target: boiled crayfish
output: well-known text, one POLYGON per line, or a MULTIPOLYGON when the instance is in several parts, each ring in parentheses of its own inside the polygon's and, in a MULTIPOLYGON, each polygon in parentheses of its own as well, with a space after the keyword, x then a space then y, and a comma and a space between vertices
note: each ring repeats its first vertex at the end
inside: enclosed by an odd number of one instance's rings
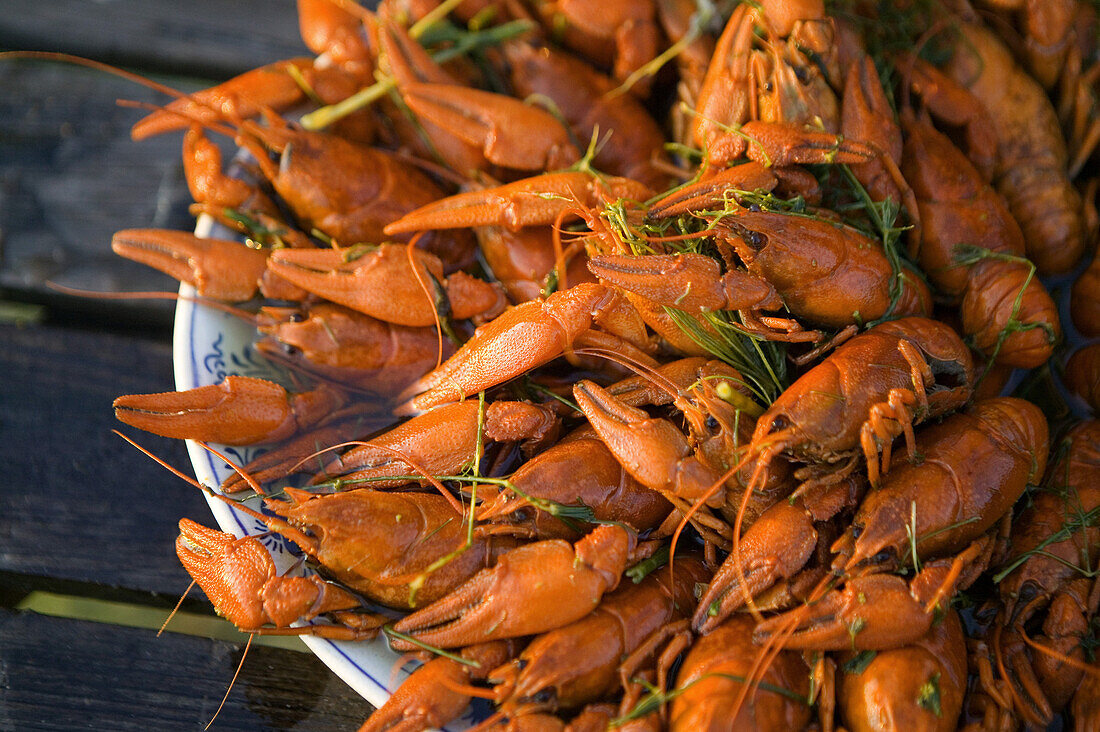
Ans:
POLYGON ((1081 347, 1062 369, 1062 338, 1100 334, 1097 260, 1075 280, 1069 329, 1040 275, 1074 270, 1097 235, 1094 115, 1100 74, 1087 4, 986 1, 982 17, 952 4, 871 2, 635 3, 383 0, 375 12, 333 0, 299 0, 303 40, 319 57, 273 63, 206 91, 180 97, 134 126, 134 139, 180 130, 195 205, 248 241, 130 228, 114 238, 117 253, 163 270, 259 330, 258 350, 284 369, 281 384, 237 374, 190 391, 119 397, 117 418, 141 429, 202 442, 271 447, 222 483, 259 525, 296 543, 307 569, 280 574, 256 537, 237 538, 183 519, 177 554, 222 614, 246 632, 312 634, 351 642, 385 632, 393 648, 426 660, 364 726, 365 730, 411 730, 449 723, 477 696, 496 705, 481 729, 1007 729, 1071 718, 1077 729, 1095 729, 1100 542, 1097 422, 1068 426, 1067 411, 995 394, 1012 369, 1036 369, 1020 389, 1026 397, 1057 375, 1095 411, 1100 393, 1098 344, 1081 347), (213 136, 226 133, 251 154, 242 175, 225 173, 213 136), (294 123, 277 113, 317 103, 294 123))

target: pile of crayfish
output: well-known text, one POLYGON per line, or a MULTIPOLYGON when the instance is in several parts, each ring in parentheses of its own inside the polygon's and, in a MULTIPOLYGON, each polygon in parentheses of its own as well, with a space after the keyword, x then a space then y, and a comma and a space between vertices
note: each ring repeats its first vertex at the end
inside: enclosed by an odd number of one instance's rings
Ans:
POLYGON ((301 548, 304 566, 280 576, 262 543, 181 520, 176 552, 220 613, 247 633, 311 634, 352 643, 385 633, 393 649, 424 661, 362 729, 411 730, 446 724, 480 696, 496 710, 479 728, 492 730, 1015 729, 1062 723, 1100 729, 1100 422, 1075 417, 1100 407, 1100 344, 1077 346, 1100 333, 1100 258, 1085 266, 1098 237, 1100 78, 1096 5, 1077 0, 715 1, 384 0, 370 12, 347 0, 298 0, 303 41, 318 56, 276 62, 157 109, 133 126, 134 139, 180 130, 194 209, 240 234, 241 242, 145 228, 118 232, 112 248, 192 285, 198 299, 256 324, 258 350, 286 371, 283 385, 239 375, 190 391, 119 397, 117 418, 146 431, 218 445, 269 445, 214 492, 301 548), (227 135, 246 152, 239 173, 228 174, 212 135, 227 135), (1047 285, 1070 291, 1064 324, 1047 285))

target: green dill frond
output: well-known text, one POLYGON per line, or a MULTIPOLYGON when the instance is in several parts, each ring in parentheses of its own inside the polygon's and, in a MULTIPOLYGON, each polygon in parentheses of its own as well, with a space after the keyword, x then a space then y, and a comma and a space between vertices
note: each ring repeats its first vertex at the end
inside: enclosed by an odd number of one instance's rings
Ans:
MULTIPOLYGON (((826 9, 828 14, 842 19, 856 28, 863 40, 867 51, 873 60, 881 78, 888 81, 894 65, 893 60, 897 54, 911 52, 917 42, 940 14, 940 4, 934 0, 914 0, 910 2, 900 3, 895 0, 875 0, 869 13, 864 0, 827 0, 826 9)), ((943 46, 934 39, 927 39, 918 52, 927 60, 934 63, 943 62, 943 46)))
MULTIPOLYGON (((530 32, 535 27, 531 21, 518 20, 483 29, 471 30, 464 29, 447 21, 441 20, 418 32, 420 43, 426 48, 434 61, 441 64, 462 56, 470 55, 483 49, 498 46, 509 40, 530 32)), ((394 77, 376 72, 376 83, 362 89, 338 103, 321 107, 301 117, 300 124, 307 130, 322 130, 350 114, 365 108, 394 91, 397 87, 394 77)))
POLYGON ((921 570, 917 549, 917 537, 916 532, 917 528, 916 511, 916 500, 911 501, 911 516, 910 521, 906 523, 905 528, 910 543, 909 550, 910 552, 915 574, 919 574, 921 570))
POLYGON ((869 650, 865 650, 857 653, 850 659, 841 665, 841 670, 845 673, 858 675, 862 673, 877 655, 877 651, 869 650))
POLYGON ((422 649, 441 657, 447 658, 463 665, 474 668, 480 668, 480 663, 423 642, 411 636, 397 631, 389 624, 382 626, 383 633, 389 637, 398 639, 412 644, 422 649))
POLYGON ((651 225, 643 224, 642 231, 636 230, 629 221, 629 212, 626 201, 621 200, 607 202, 599 213, 600 217, 607 221, 608 225, 616 235, 625 245, 629 246, 633 254, 638 255, 656 253, 643 234, 651 231, 651 225))
POLYGON ((246 246, 259 249, 266 248, 277 249, 286 248, 286 244, 282 237, 288 234, 289 230, 281 227, 277 228, 272 228, 264 225, 258 220, 241 211, 230 208, 225 208, 221 211, 225 218, 235 223, 243 232, 247 238, 246 246))
POLYGON ((606 98, 613 98, 626 93, 643 78, 655 76, 661 68, 680 54, 705 32, 715 18, 719 17, 719 9, 712 0, 695 0, 696 9, 692 14, 687 32, 678 40, 652 59, 641 66, 629 75, 620 86, 606 93, 606 98))
POLYGON ((555 392, 551 389, 534 381, 529 374, 525 374, 523 377, 513 382, 513 391, 519 400, 526 399, 532 401, 537 401, 536 397, 543 399, 549 399, 560 402, 578 414, 584 413, 575 402, 555 392))
POLYGON ((630 568, 626 570, 625 574, 636 584, 640 583, 645 577, 668 562, 669 556, 669 547, 663 544, 654 554, 630 568))
POLYGON ((1085 512, 1079 501, 1077 501, 1076 509, 1067 502, 1066 518, 1061 528, 1044 539, 1034 549, 1023 552, 992 577, 994 583, 999 583, 1033 556, 1043 556, 1053 560, 1087 577, 1094 577, 1098 573, 1094 568, 1077 566, 1045 550, 1048 546, 1067 540, 1075 534, 1100 525, 1100 506, 1085 512))
POLYGON ((917 701, 918 705, 924 709, 931 712, 937 717, 942 716, 941 698, 940 685, 939 686, 940 673, 936 672, 931 676, 927 682, 919 688, 917 701))
POLYGON ((675 308, 665 307, 666 312, 677 326, 694 342, 714 357, 727 363, 737 369, 746 380, 746 385, 757 399, 765 406, 770 405, 787 386, 786 344, 764 341, 747 333, 739 321, 735 321, 736 313, 725 311, 703 312, 700 317, 710 328, 705 328, 687 312, 675 308))
POLYGON ((840 194, 850 202, 846 204, 833 203, 834 209, 841 213, 843 222, 880 243, 893 272, 890 284, 889 296, 890 300, 886 312, 879 318, 866 325, 871 327, 895 318, 894 314, 904 289, 904 280, 908 277, 921 277, 920 270, 903 257, 899 244, 901 235, 910 227, 897 225, 902 209, 899 203, 890 198, 880 202, 874 201, 866 189, 858 180, 848 165, 838 165, 841 173, 840 179, 845 185, 833 189, 844 191, 840 194))
POLYGON ((1018 318, 1022 305, 1023 295, 1037 274, 1036 266, 1029 259, 968 244, 960 244, 955 247, 954 263, 958 265, 972 265, 984 259, 992 259, 1025 265, 1028 269, 1028 274, 1014 298, 1010 316, 999 333, 991 353, 987 354, 987 362, 985 368, 976 381, 974 388, 981 384, 992 368, 1006 340, 1013 334, 1040 328, 1046 332, 1048 343, 1053 344, 1057 342, 1057 334, 1051 324, 1044 321, 1025 323, 1018 318))

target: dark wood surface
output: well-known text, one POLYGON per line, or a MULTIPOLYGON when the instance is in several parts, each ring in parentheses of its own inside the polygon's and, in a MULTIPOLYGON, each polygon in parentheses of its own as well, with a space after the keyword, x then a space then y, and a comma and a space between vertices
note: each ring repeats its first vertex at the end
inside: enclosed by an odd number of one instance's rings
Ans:
MULTIPOLYGON (((134 144, 127 131, 143 112, 115 105, 119 98, 162 104, 164 96, 97 71, 57 62, 0 57, 0 278, 0 460, 6 483, 0 494, 0 729, 199 729, 213 716, 240 660, 246 638, 220 621, 210 621, 227 640, 143 628, 40 614, 35 599, 48 594, 79 602, 116 603, 163 619, 190 582, 172 551, 179 517, 213 523, 201 495, 117 438, 110 403, 119 394, 168 390, 172 387, 170 326, 173 304, 165 301, 100 301, 57 294, 48 282, 100 291, 174 290, 174 281, 110 253, 111 233, 129 227, 191 228, 177 134, 134 144)), ((0 50, 65 51, 124 66, 185 91, 201 88, 263 63, 303 53, 293 0, 155 0, 103 3, 88 0, 0 1, 0 50)), ((214 729, 355 729, 371 710, 369 705, 298 644, 299 650, 254 645, 214 729)), ((182 443, 140 434, 141 443, 177 467, 190 469, 182 443)), ((212 617, 210 606, 196 589, 182 609, 212 617)))

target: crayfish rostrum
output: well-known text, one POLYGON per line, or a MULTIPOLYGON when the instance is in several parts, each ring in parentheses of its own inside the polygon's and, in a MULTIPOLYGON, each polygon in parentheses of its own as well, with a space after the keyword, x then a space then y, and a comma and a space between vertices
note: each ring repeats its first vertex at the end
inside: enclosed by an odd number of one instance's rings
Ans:
POLYGON ((531 2, 383 0, 373 12, 336 0, 299 0, 303 40, 316 55, 268 65, 204 92, 182 96, 134 126, 134 139, 180 130, 195 206, 232 230, 219 240, 144 228, 119 232, 114 250, 192 284, 199 298, 259 329, 258 352, 283 369, 281 383, 234 373, 189 391, 119 397, 116 415, 132 426, 199 442, 269 447, 221 484, 263 528, 295 542, 304 559, 281 574, 256 536, 239 539, 184 519, 176 551, 221 613, 247 632, 312 634, 355 643, 384 631, 392 647, 425 661, 363 727, 405 731, 447 724, 476 696, 496 706, 481 729, 946 729, 1049 724, 1060 713, 1082 730, 1096 726, 1100 449, 1095 421, 1070 425, 1072 409, 1022 399, 1064 373, 1076 409, 1097 408, 1097 346, 1061 342, 1096 335, 1097 263, 1082 272, 1060 310, 1043 276, 1073 271, 1096 240, 1100 93, 1094 16, 1087 3, 921 3, 867 2, 531 2), (212 135, 227 134, 250 153, 245 175, 225 173, 212 135), (1013 397, 996 393, 1012 369, 1035 369, 1013 397))

